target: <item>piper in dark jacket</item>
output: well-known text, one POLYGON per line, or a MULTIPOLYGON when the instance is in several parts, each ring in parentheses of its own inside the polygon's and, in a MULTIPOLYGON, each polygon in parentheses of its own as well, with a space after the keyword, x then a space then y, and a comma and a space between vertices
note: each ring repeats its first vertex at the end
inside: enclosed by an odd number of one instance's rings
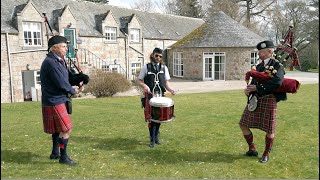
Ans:
POLYGON ((247 96, 252 95, 256 97, 258 101, 256 109, 251 109, 249 104, 245 109, 242 115, 241 119, 239 123, 243 134, 248 144, 249 148, 245 155, 248 156, 259 156, 257 151, 253 139, 253 135, 250 128, 257 128, 261 130, 266 132, 265 141, 265 149, 261 158, 260 162, 264 163, 268 161, 269 157, 274 140, 275 134, 276 122, 277 102, 287 99, 286 93, 275 93, 274 90, 278 88, 282 83, 285 74, 284 67, 276 60, 272 58, 273 56, 274 46, 272 41, 262 41, 257 46, 258 52, 261 63, 257 65, 257 71, 262 72, 266 70, 266 69, 272 71, 272 79, 262 84, 254 80, 248 85, 244 91, 247 96))
POLYGON ((49 39, 48 46, 48 50, 49 52, 46 57, 41 66, 40 73, 41 84, 42 98, 42 104, 43 126, 45 132, 52 135, 52 151, 49 159, 59 159, 59 163, 70 165, 74 165, 78 164, 75 161, 71 160, 67 153, 67 146, 70 134, 72 129, 72 125, 71 120, 66 108, 66 102, 68 98, 68 95, 72 95, 77 94, 83 90, 83 88, 75 89, 70 85, 68 76, 68 72, 64 58, 66 54, 67 49, 66 38, 62 36, 54 36, 49 39))

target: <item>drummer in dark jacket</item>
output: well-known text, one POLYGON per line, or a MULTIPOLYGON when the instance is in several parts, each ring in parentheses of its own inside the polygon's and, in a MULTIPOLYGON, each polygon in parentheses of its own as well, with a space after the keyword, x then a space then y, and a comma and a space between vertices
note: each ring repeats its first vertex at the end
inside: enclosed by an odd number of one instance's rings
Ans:
MULTIPOLYGON (((167 92, 169 92, 174 95, 175 93, 174 89, 171 86, 169 82, 170 78, 170 75, 167 66, 163 63, 162 56, 163 51, 159 48, 155 48, 150 56, 150 60, 151 62, 143 66, 138 77, 139 81, 139 85, 144 89, 145 94, 147 94, 147 97, 142 98, 142 102, 144 107, 144 109, 146 105, 144 103, 145 99, 143 98, 148 98, 149 100, 154 96, 159 93, 162 92, 162 97, 167 92), (159 85, 161 89, 160 89, 156 86, 154 74, 150 74, 151 73, 155 73, 155 74, 159 73, 159 85), (154 87, 155 87, 154 92, 152 92, 154 87)), ((159 131, 161 123, 157 123, 152 121, 148 121, 149 134, 150 138, 150 142, 149 147, 152 148, 156 145, 154 144, 160 144, 159 137, 159 131), (152 132, 155 127, 155 133, 152 132)))
POLYGON ((273 76, 272 79, 263 84, 258 82, 253 79, 251 83, 248 85, 244 91, 246 95, 253 98, 257 98, 258 101, 255 108, 251 109, 255 106, 251 104, 246 107, 242 115, 241 119, 239 123, 240 127, 250 149, 246 152, 245 156, 258 156, 258 152, 254 143, 253 135, 250 128, 257 128, 265 132, 266 132, 265 141, 265 148, 261 158, 259 162, 263 163, 268 162, 270 153, 272 148, 275 136, 277 106, 277 104, 279 101, 287 99, 286 93, 278 93, 272 92, 281 85, 284 78, 285 73, 284 68, 281 63, 277 60, 273 59, 274 45, 272 41, 265 41, 258 43, 257 47, 259 58, 261 61, 256 68, 257 71, 262 72, 268 70, 273 72, 273 76))
POLYGON ((68 78, 68 72, 64 58, 66 54, 67 48, 67 40, 65 37, 56 35, 49 39, 48 46, 48 50, 49 52, 46 57, 42 64, 40 72, 41 85, 42 97, 42 108, 43 124, 44 132, 52 135, 52 151, 50 155, 50 159, 59 159, 59 163, 70 165, 74 165, 78 164, 75 161, 71 160, 67 153, 67 146, 70 134, 72 129, 72 125, 71 120, 66 108, 66 103, 68 96, 72 95, 77 94, 83 90, 83 87, 78 89, 74 89, 70 84, 68 78))

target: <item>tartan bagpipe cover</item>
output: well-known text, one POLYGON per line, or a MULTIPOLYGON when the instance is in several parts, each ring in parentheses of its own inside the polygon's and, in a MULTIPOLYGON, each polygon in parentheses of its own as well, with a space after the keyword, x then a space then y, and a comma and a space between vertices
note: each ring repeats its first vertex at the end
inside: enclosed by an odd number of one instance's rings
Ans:
MULTIPOLYGON (((301 83, 297 80, 296 79, 284 78, 281 86, 277 88, 274 92, 291 93, 297 93, 297 92, 300 87, 301 83)), ((260 72, 255 70, 251 70, 247 72, 245 77, 245 81, 248 83, 251 77, 260 83, 264 83, 272 79, 272 76, 267 72, 260 72)))

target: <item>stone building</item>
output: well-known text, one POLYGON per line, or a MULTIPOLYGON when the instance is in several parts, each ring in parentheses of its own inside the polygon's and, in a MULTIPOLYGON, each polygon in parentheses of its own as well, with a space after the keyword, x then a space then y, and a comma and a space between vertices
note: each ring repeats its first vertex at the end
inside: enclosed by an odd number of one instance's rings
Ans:
POLYGON ((170 71, 172 76, 184 79, 201 80, 243 80, 245 72, 249 70, 253 64, 256 64, 257 58, 257 51, 254 47, 261 41, 266 40, 266 39, 256 34, 240 24, 222 12, 219 12, 212 18, 189 34, 172 45, 167 51, 169 71, 170 71))
POLYGON ((115 71, 123 74, 129 79, 133 79, 135 71, 144 64, 149 62, 149 56, 155 46, 165 49, 197 28, 205 22, 201 19, 191 18, 186 17, 145 12, 96 3, 78 0, 1 0, 1 103, 12 102, 21 102, 32 99, 35 93, 37 97, 40 87, 39 70, 42 62, 47 52, 47 42, 50 37, 57 34, 65 36, 70 42, 70 47, 67 59, 77 59, 83 69, 101 68, 110 71, 115 71), (46 16, 50 27, 44 21, 46 16))

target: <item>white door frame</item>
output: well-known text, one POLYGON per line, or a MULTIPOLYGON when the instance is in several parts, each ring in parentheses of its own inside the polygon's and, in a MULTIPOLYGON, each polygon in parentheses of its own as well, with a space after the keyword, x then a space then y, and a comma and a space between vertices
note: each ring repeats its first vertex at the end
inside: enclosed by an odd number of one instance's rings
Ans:
MULTIPOLYGON (((213 52, 203 52, 203 80, 206 81, 211 81, 215 80, 215 58, 217 53, 213 52), (206 70, 205 72, 206 68, 206 58, 212 58, 212 61, 210 65, 211 65, 211 77, 206 77, 206 70)), ((225 75, 226 71, 225 73, 226 65, 226 58, 225 58, 224 63, 223 74, 224 72, 224 79, 217 79, 220 80, 225 80, 225 75)), ((220 54, 222 53, 224 56, 225 57, 226 57, 225 53, 223 52, 217 52, 220 54)))

